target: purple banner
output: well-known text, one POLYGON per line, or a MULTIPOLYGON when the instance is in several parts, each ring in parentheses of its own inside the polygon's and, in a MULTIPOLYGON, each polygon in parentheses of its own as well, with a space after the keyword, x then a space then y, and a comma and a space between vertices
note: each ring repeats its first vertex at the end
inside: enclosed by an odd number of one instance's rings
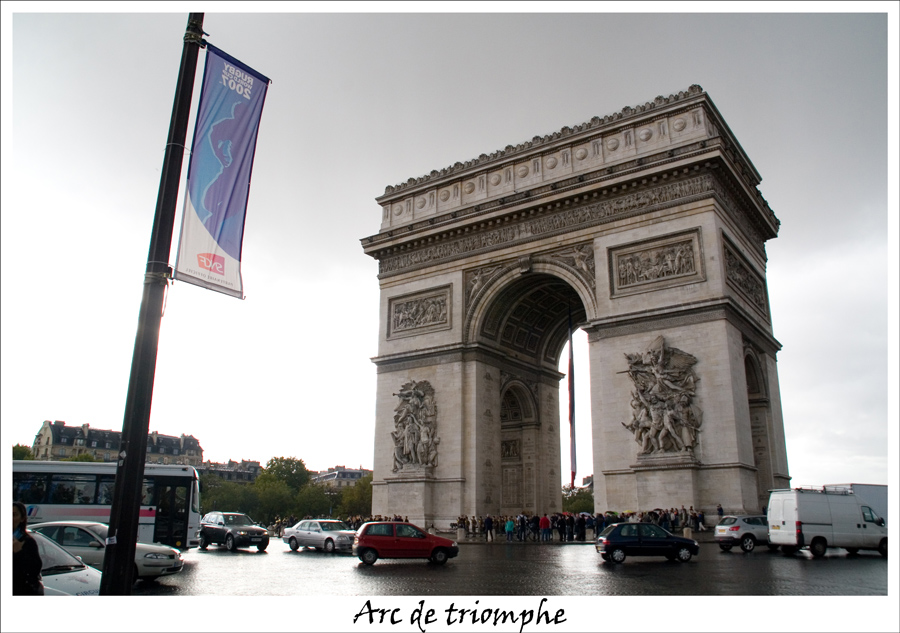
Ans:
POLYGON ((243 232, 259 124, 267 90, 269 79, 207 43, 207 56, 188 172, 187 188, 175 274, 176 279, 242 298, 241 256, 243 232))

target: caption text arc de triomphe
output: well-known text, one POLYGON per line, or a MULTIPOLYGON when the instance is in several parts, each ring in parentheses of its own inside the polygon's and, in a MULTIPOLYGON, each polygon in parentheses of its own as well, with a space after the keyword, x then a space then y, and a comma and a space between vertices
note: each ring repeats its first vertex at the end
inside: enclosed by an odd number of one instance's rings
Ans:
POLYGON ((719 502, 731 511, 759 512, 770 488, 787 487, 789 480, 776 362, 780 345, 773 336, 766 284, 765 242, 777 236, 779 222, 756 187, 761 179, 707 94, 697 85, 687 90, 547 135, 389 187, 377 200, 382 209, 381 231, 361 241, 365 252, 378 260, 381 292, 372 513, 405 516, 419 524, 444 528, 459 517, 561 511, 561 474, 559 400, 559 356, 567 340, 569 315, 589 336, 595 510, 635 511, 685 505, 711 512, 719 502))

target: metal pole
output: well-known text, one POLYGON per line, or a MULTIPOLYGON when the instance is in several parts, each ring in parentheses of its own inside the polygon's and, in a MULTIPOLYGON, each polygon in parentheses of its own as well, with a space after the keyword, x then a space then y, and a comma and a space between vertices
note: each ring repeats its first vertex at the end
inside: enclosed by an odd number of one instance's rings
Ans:
POLYGON ((199 49, 202 41, 204 13, 191 13, 188 20, 162 172, 147 264, 130 376, 109 526, 109 541, 107 545, 100 588, 100 595, 130 595, 133 581, 135 546, 137 539, 153 386, 155 374, 161 316, 170 270, 168 265, 182 164, 199 49))

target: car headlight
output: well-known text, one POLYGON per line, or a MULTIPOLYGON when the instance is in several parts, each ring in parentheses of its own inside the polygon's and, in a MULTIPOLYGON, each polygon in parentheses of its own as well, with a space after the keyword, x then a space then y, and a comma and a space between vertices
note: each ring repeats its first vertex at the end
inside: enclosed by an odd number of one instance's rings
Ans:
POLYGON ((454 547, 458 547, 458 543, 456 541, 452 541, 452 546, 454 547))
POLYGON ((239 530, 237 533, 237 534, 242 536, 247 535, 247 531, 245 530, 239 530))
POLYGON ((144 558, 153 559, 168 559, 170 555, 158 553, 149 553, 144 555, 144 558))

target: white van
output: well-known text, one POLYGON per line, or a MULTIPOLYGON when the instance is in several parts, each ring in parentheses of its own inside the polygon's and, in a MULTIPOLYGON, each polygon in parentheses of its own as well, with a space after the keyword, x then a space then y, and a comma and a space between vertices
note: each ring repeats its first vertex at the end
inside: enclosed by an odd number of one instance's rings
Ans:
POLYGON ((824 556, 827 547, 841 547, 854 554, 863 549, 878 550, 882 556, 887 557, 887 530, 884 519, 880 517, 864 499, 847 489, 798 489, 771 490, 767 513, 769 544, 781 546, 783 552, 789 554, 801 548, 808 548, 814 557, 824 556))

